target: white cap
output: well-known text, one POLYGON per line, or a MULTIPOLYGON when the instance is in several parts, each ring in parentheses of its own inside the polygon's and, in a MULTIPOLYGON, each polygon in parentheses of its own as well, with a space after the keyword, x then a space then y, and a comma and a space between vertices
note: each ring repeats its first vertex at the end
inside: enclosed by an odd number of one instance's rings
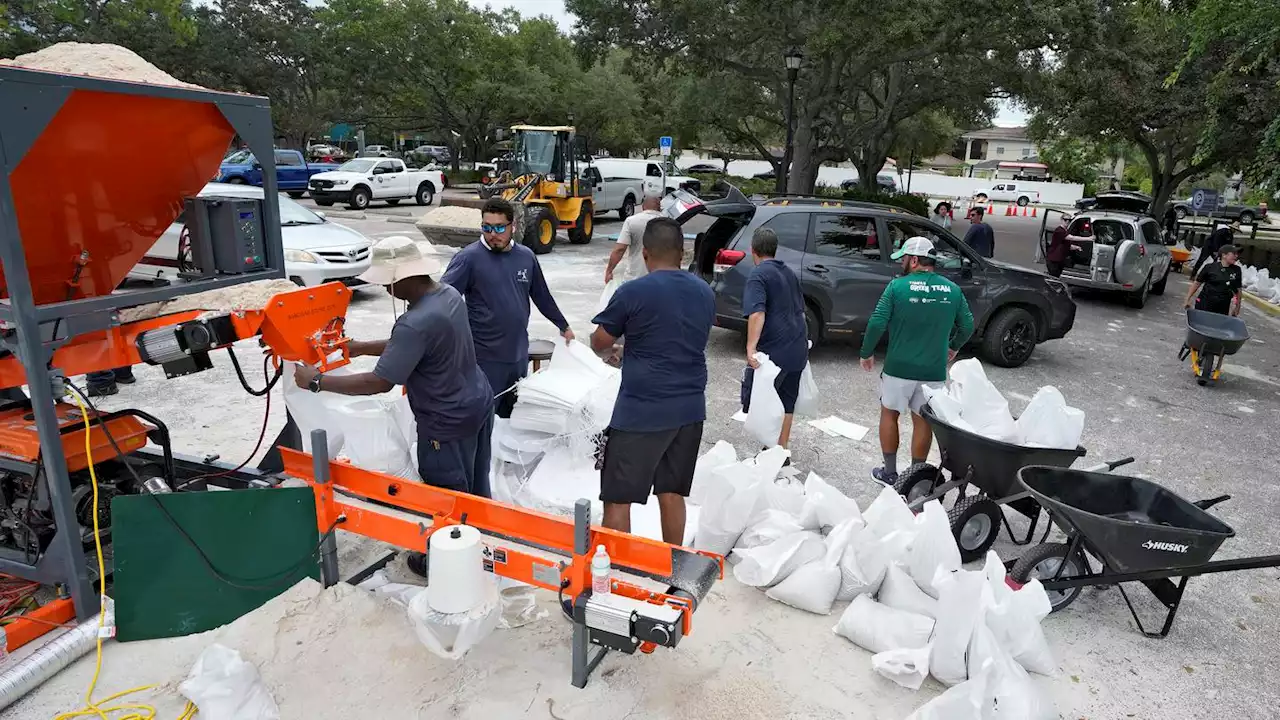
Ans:
POLYGON ((891 256, 891 260, 898 260, 907 255, 922 257, 936 258, 938 256, 933 244, 929 239, 921 236, 916 236, 908 239, 898 251, 894 252, 891 256))
POLYGON ((439 273, 442 268, 441 262, 430 254, 424 252, 419 243, 406 236, 393 236, 381 240, 374 244, 371 251, 371 264, 369 269, 359 276, 360 280, 373 285, 390 285, 397 281, 416 276, 427 276, 439 273))

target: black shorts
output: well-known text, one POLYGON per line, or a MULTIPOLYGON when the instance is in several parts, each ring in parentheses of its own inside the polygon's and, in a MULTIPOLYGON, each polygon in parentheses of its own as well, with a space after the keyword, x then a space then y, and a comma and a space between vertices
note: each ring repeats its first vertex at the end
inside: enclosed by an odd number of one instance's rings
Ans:
POLYGON ((1233 298, 1229 296, 1225 298, 1206 298, 1202 296, 1197 298, 1195 305, 1196 309, 1208 312, 1227 315, 1230 314, 1233 298))
MULTIPOLYGON (((800 372, 780 372, 775 379, 774 386, 783 405, 785 414, 793 414, 798 395, 802 371, 800 372)), ((750 399, 753 382, 754 370, 748 366, 744 368, 740 400, 744 412, 749 412, 750 406, 750 399)))
POLYGON ((646 504, 650 494, 674 493, 687 498, 690 491, 703 431, 703 422, 696 422, 676 429, 650 432, 627 431, 610 428, 604 443, 600 501, 615 504, 646 504))

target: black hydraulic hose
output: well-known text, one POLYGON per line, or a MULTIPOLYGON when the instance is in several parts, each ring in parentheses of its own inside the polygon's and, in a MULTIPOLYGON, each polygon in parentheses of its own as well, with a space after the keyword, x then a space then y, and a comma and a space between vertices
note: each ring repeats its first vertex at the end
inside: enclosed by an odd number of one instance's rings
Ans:
MULTIPOLYGON (((267 383, 263 389, 259 390, 253 389, 248 383, 232 346, 227 346, 227 350, 239 381, 245 391, 256 397, 261 397, 270 393, 283 374, 283 364, 277 367, 275 374, 267 383)), ((264 376, 266 373, 266 368, 269 358, 264 358, 264 376)))

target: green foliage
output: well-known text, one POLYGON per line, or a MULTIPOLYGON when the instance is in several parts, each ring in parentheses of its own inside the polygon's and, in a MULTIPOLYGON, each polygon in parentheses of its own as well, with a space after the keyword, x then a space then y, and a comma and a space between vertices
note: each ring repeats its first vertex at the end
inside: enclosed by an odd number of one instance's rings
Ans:
POLYGON ((843 199, 882 204, 902 208, 923 217, 928 217, 930 212, 929 202, 927 198, 913 194, 897 192, 888 192, 880 189, 868 190, 859 186, 845 191, 840 195, 843 199))
POLYGON ((450 185, 455 185, 473 183, 479 183, 486 172, 469 169, 463 169, 457 170, 447 169, 444 173, 450 185))

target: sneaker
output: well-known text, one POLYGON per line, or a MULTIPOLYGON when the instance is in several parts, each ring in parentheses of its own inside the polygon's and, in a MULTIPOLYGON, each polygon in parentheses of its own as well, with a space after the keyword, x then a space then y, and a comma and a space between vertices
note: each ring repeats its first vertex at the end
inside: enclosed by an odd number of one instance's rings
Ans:
POLYGON ((104 397, 118 394, 119 390, 118 386, 114 383, 109 385, 99 386, 89 386, 87 393, 90 398, 104 397))
POLYGON ((133 384, 137 381, 131 369, 126 372, 122 372, 118 370, 114 372, 115 380, 117 384, 133 384))
POLYGON ((415 552, 410 552, 406 558, 406 564, 410 571, 423 578, 428 578, 427 557, 425 553, 415 552))
POLYGON ((891 487, 895 484, 899 477, 897 473, 890 473, 882 466, 872 470, 871 474, 874 480, 883 484, 891 487))

